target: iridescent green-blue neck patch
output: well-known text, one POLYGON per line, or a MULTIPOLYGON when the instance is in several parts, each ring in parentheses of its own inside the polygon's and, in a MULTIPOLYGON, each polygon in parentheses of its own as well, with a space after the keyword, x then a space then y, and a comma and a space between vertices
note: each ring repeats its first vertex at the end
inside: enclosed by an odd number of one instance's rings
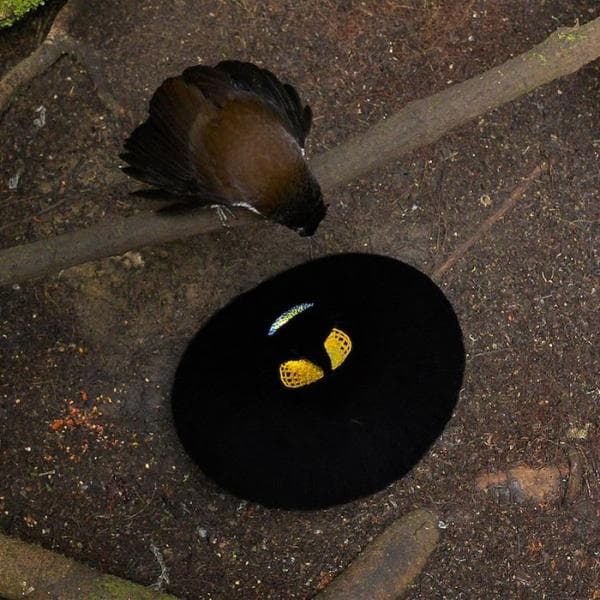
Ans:
POLYGON ((292 319, 306 310, 314 306, 315 303, 309 302, 295 305, 283 313, 272 323, 268 332, 268 335, 271 336, 275 334, 277 330, 278 330, 292 319))

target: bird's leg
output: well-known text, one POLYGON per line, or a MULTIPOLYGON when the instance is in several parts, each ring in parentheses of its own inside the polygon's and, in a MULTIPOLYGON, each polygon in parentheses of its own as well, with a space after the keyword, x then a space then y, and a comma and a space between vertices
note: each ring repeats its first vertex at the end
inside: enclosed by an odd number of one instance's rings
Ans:
POLYGON ((235 218, 235 214, 225 205, 219 204, 214 204, 210 207, 215 209, 220 222, 223 227, 228 228, 229 226, 227 223, 228 219, 235 218))

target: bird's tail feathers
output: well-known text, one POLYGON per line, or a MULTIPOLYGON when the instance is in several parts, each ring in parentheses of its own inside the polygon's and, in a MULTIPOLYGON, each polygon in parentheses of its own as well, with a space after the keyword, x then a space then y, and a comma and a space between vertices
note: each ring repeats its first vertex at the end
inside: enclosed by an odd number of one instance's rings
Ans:
MULTIPOLYGON (((220 197, 215 190, 214 182, 204 173, 199 172, 195 165, 199 157, 192 157, 192 147, 189 141, 189 133, 192 127, 196 127, 204 114, 206 119, 211 118, 207 111, 216 110, 214 106, 208 103, 199 89, 180 78, 172 78, 166 80, 155 93, 150 102, 150 115, 148 120, 135 129, 125 143, 125 152, 119 156, 129 164, 123 169, 126 173, 139 180, 162 189, 173 194, 195 196, 195 202, 205 198, 207 203, 217 202, 220 197)), ((202 152, 202 148, 193 148, 193 152, 197 155, 202 152)))

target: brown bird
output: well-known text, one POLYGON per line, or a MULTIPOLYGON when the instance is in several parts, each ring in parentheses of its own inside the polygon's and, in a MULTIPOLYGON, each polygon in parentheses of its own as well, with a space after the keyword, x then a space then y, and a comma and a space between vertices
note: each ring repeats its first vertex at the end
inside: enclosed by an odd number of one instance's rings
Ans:
POLYGON ((178 202, 190 207, 209 205, 246 208, 293 229, 303 236, 312 236, 326 212, 319 185, 311 173, 304 157, 304 144, 311 125, 312 115, 310 107, 304 104, 293 86, 280 82, 274 74, 250 63, 225 60, 214 67, 196 66, 186 69, 181 76, 167 79, 154 94, 150 102, 148 119, 134 130, 125 143, 125 152, 120 156, 129 164, 123 170, 133 177, 177 197, 178 202))

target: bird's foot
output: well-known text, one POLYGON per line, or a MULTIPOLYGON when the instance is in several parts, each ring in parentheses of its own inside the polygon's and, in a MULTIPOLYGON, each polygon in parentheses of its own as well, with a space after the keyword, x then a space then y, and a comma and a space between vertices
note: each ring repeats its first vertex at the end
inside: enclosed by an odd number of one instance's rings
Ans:
POLYGON ((215 210, 220 222, 223 227, 230 228, 227 222, 229 218, 230 219, 235 218, 235 214, 227 206, 219 204, 215 204, 210 206, 215 210))

